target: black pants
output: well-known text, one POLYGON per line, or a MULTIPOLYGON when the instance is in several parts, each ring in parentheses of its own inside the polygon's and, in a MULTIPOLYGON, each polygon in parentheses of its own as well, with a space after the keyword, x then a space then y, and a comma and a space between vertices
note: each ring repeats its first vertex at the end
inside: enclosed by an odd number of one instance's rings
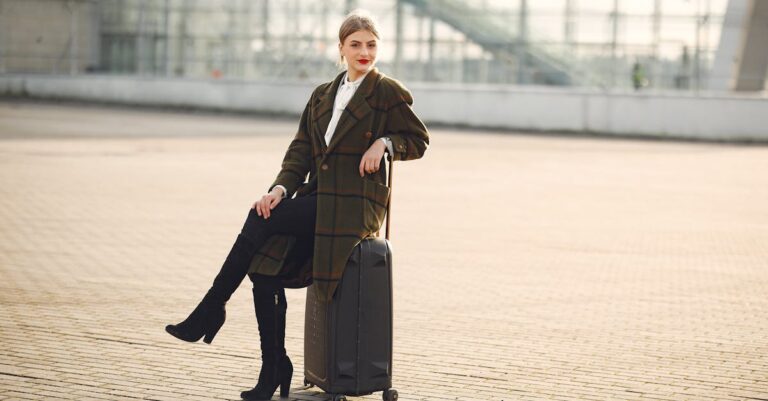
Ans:
MULTIPOLYGON (((317 204, 315 195, 283 200, 272 210, 268 219, 258 215, 255 208, 251 209, 242 229, 241 234, 250 240, 256 251, 261 247, 266 239, 275 234, 282 234, 298 236, 302 241, 314 241, 314 236, 317 204)), ((279 276, 269 276, 251 273, 249 277, 253 283, 255 289, 259 291, 271 292, 275 290, 284 291, 279 276)))

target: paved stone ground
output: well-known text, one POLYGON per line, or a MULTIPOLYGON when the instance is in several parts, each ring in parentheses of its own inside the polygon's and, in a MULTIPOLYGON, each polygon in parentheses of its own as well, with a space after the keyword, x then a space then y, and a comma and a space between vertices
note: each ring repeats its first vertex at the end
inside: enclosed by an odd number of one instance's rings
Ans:
MULTIPOLYGON (((395 386, 406 400, 768 400, 768 148, 650 141, 508 135, 435 129, 432 146, 423 160, 397 165, 393 220, 395 260, 395 386)), ((258 367, 258 339, 247 282, 232 299, 226 324, 212 345, 182 343, 165 334, 164 325, 181 320, 199 300, 229 249, 251 204, 272 180, 297 122, 224 116, 17 103, 0 102, 0 399, 126 399, 187 400, 238 399, 239 391, 254 385, 258 367)), ((316 390, 301 390, 304 290, 289 291, 287 347, 296 365, 291 400, 325 400, 316 390)), ((380 400, 378 394, 350 399, 380 400)))

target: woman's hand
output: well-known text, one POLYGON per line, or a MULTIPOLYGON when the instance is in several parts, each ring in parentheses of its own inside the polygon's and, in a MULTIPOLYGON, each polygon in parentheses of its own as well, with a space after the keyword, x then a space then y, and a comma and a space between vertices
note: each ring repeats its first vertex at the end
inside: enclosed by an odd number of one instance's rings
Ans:
POLYGON ((361 177, 364 177, 366 173, 369 174, 379 171, 381 160, 383 158, 386 148, 386 144, 381 140, 376 140, 366 152, 363 156, 359 166, 359 172, 361 177))
POLYGON ((273 209, 282 201, 283 197, 283 190, 278 187, 274 187, 271 192, 265 195, 259 200, 254 203, 252 207, 256 209, 258 215, 262 216, 266 219, 270 217, 271 211, 273 209))

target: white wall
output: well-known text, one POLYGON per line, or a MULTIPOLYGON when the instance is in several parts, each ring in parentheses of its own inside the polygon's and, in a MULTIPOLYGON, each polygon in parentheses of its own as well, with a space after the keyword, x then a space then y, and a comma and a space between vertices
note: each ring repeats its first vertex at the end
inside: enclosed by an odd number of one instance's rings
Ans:
POLYGON ((417 111, 426 120, 443 123, 467 125, 475 127, 508 128, 525 130, 590 132, 606 134, 725 140, 751 140, 768 141, 768 98, 759 96, 720 94, 709 94, 633 92, 608 92, 584 89, 515 87, 507 88, 476 87, 472 88, 450 87, 443 88, 431 86, 412 86, 417 103, 417 111))
MULTIPOLYGON (((603 92, 595 90, 563 88, 517 87, 497 87, 486 85, 460 85, 414 84, 409 87, 414 93, 416 112, 427 122, 475 127, 525 130, 591 132, 604 134, 725 140, 742 140, 768 142, 768 98, 757 95, 666 93, 603 92)), ((35 98, 72 99, 114 103, 167 106, 178 106, 299 115, 316 83, 302 82, 267 82, 154 78, 138 78, 134 76, 78 76, 74 77, 17 75, 0 75, 0 96, 27 96, 35 98)))

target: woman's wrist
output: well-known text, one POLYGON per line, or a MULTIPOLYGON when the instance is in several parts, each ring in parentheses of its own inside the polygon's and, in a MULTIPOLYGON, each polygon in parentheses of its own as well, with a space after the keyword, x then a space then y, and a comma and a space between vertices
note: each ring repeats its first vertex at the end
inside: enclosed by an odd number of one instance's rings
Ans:
POLYGON ((270 194, 278 196, 280 198, 284 198, 286 195, 286 189, 281 185, 275 185, 271 191, 270 190, 270 194))
POLYGON ((393 149, 391 139, 388 137, 379 138, 379 141, 385 144, 385 151, 390 154, 393 154, 393 149))
POLYGON ((377 146, 379 151, 384 152, 387 150, 387 145, 385 141, 381 138, 383 140, 377 140, 374 144, 374 146, 377 146))

